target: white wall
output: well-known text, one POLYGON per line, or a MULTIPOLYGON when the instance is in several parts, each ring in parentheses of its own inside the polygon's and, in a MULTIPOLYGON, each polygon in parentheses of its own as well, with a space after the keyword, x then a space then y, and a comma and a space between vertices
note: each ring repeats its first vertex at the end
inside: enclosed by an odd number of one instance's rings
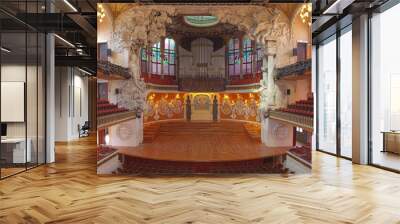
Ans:
POLYGON ((79 138, 78 125, 83 125, 85 121, 88 121, 88 78, 83 75, 79 70, 69 67, 56 67, 55 100, 55 127, 56 125, 55 141, 68 141, 79 138))

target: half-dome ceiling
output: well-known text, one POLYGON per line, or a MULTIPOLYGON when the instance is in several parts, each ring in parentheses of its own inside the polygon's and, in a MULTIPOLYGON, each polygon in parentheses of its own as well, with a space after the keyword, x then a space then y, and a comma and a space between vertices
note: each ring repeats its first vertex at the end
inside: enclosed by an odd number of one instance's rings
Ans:
POLYGON ((218 17, 214 16, 184 16, 184 21, 188 24, 195 27, 209 27, 218 24, 219 20, 218 17))

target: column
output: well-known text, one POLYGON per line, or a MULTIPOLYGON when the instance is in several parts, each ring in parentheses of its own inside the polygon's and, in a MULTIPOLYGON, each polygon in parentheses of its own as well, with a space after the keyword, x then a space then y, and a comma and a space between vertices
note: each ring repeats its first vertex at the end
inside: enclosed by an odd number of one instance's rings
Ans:
POLYGON ((90 125, 90 131, 92 132, 96 132, 97 126, 97 78, 95 77, 89 77, 88 82, 88 102, 89 106, 88 109, 89 115, 88 113, 88 118, 90 125))
POLYGON ((352 31, 353 31, 352 36, 352 71, 353 75, 352 80, 352 93, 353 97, 352 102, 352 159, 354 163, 361 164, 368 164, 368 88, 368 15, 365 14, 353 20, 352 31))
POLYGON ((46 77, 46 159, 45 163, 51 163, 55 162, 55 146, 54 142, 55 134, 55 44, 54 35, 50 33, 46 35, 46 73, 45 71, 46 77))

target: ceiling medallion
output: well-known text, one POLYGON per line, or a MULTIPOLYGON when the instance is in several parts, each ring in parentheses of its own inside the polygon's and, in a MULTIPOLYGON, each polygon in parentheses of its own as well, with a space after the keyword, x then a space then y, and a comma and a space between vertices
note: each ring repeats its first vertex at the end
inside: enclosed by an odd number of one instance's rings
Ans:
POLYGON ((184 16, 184 21, 189 25, 196 27, 208 27, 213 26, 219 23, 219 21, 218 17, 214 16, 184 16))

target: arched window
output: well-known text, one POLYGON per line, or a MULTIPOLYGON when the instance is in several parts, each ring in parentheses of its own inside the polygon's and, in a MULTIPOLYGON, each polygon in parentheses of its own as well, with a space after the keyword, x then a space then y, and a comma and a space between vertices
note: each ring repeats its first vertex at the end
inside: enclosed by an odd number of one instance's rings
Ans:
POLYGON ((228 47, 228 72, 229 76, 245 75, 250 74, 255 74, 261 72, 263 54, 261 48, 260 44, 255 44, 250 38, 246 37, 242 39, 241 47, 240 44, 241 39, 237 38, 233 38, 229 40, 228 47), (254 52, 254 47, 257 49, 254 52))
POLYGON ((256 43, 256 58, 255 56, 256 60, 256 73, 257 73, 261 72, 263 61, 263 52, 260 44, 256 43))
POLYGON ((148 72, 148 55, 145 48, 141 48, 141 71, 142 75, 147 74, 148 72))
POLYGON ((237 38, 231 38, 228 44, 228 74, 231 76, 236 75, 240 75, 240 67, 241 63, 240 56, 240 40, 237 38))
POLYGON ((175 42, 174 40, 170 38, 166 38, 164 41, 164 50, 163 69, 163 74, 166 75, 174 76, 175 74, 175 65, 176 65, 175 61, 176 56, 175 49, 175 42))
POLYGON ((243 62, 242 66, 243 70, 243 74, 252 74, 252 67, 253 55, 253 50, 252 41, 248 38, 244 38, 243 41, 243 62))
POLYGON ((154 44, 151 49, 151 60, 150 73, 152 74, 156 74, 161 75, 161 46, 159 41, 158 43, 154 44))
POLYGON ((175 74, 176 59, 175 42, 172 38, 166 38, 152 46, 150 52, 147 52, 146 49, 142 48, 141 53, 141 67, 142 75, 146 74, 161 75, 167 75, 174 76, 175 74))

